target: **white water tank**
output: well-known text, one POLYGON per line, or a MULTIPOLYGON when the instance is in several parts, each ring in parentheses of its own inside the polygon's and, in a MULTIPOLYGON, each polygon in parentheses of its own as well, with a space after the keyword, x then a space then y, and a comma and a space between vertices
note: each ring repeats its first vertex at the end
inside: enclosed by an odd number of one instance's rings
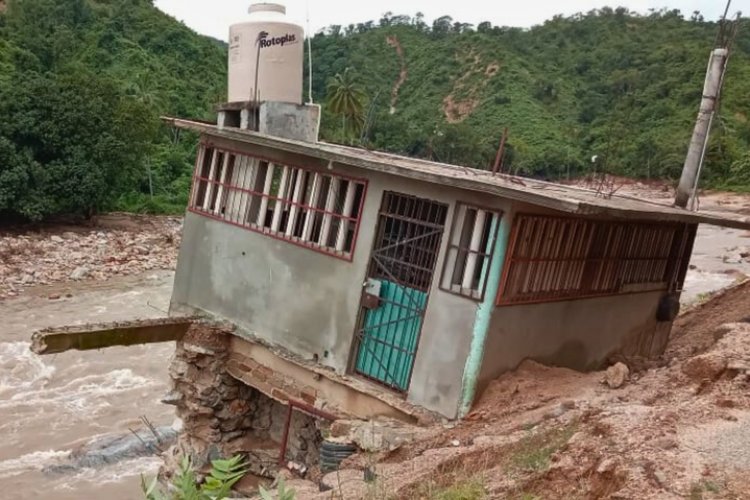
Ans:
POLYGON ((228 73, 228 102, 255 101, 278 101, 298 104, 302 104, 303 80, 304 33, 302 27, 287 21, 285 6, 274 3, 255 3, 249 7, 250 20, 230 26, 228 73))

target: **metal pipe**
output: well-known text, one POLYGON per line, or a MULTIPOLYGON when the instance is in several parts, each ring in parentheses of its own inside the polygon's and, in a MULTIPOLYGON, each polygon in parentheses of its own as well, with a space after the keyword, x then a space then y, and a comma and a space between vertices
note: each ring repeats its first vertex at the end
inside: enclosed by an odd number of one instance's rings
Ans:
POLYGON ((348 226, 347 218, 350 217, 353 209, 354 199, 356 190, 356 186, 352 181, 347 181, 347 187, 343 209, 342 213, 343 217, 339 221, 338 233, 336 243, 336 251, 342 251, 345 245, 348 226))
POLYGON ((324 419, 329 421, 333 421, 339 419, 336 415, 314 407, 303 402, 289 399, 287 403, 287 408, 288 408, 282 439, 280 446, 280 453, 278 461, 279 466, 283 466, 288 445, 288 441, 293 408, 296 408, 310 414, 324 419))
POLYGON ((331 226, 332 218, 331 214, 335 208, 336 200, 340 186, 340 179, 337 177, 330 177, 330 180, 325 207, 325 212, 321 229, 318 241, 319 246, 328 246, 329 236, 331 226))
POLYGON ((305 217, 305 221, 303 229, 302 238, 303 241, 310 241, 313 227, 314 219, 316 212, 313 208, 317 208, 318 204, 319 191, 321 182, 321 174, 315 172, 313 178, 312 185, 310 193, 310 197, 307 204, 311 208, 307 210, 305 217))
POLYGON ((214 149, 212 152, 211 164, 208 177, 207 188, 204 195, 204 199, 201 208, 208 211, 210 202, 213 186, 212 182, 215 176, 215 171, 218 157, 220 153, 214 149))
POLYGON ((283 206, 282 200, 286 200, 287 196, 287 187, 292 173, 289 167, 285 165, 282 170, 281 177, 273 214, 271 226, 271 230, 275 232, 279 230, 280 223, 282 218, 283 206))
POLYGON ((275 168, 273 163, 268 163, 265 174, 263 193, 261 200, 260 208, 257 221, 257 225, 264 228, 268 207, 268 201, 270 194, 275 168))
POLYGON ((472 286, 476 269, 477 257, 481 243, 484 229, 486 214, 485 210, 477 209, 476 211, 475 218, 470 245, 462 281, 462 289, 472 289, 472 286))
POLYGON ((293 191, 292 202, 289 213, 289 218, 288 220, 285 234, 291 237, 296 227, 296 221, 298 210, 298 206, 302 193, 302 189, 305 182, 306 172, 300 169, 298 169, 293 191))

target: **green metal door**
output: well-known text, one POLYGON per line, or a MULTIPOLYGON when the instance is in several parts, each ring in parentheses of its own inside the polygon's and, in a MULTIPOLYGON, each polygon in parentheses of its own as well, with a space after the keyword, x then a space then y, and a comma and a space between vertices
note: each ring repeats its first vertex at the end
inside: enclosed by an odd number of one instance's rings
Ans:
POLYGON ((423 319, 427 303, 447 210, 447 206, 432 201, 396 193, 386 192, 383 198, 376 235, 376 240, 371 256, 367 282, 363 292, 359 326, 356 334, 357 346, 354 364, 354 372, 399 391, 406 391, 409 385, 423 319))

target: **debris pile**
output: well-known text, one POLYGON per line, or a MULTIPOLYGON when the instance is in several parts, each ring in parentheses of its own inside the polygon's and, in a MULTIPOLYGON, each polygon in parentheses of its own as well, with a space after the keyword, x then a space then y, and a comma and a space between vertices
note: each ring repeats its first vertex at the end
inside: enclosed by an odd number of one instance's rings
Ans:
MULTIPOLYGON (((434 426, 400 448, 369 456, 366 460, 353 457, 345 462, 343 470, 323 478, 324 484, 335 484, 344 498, 366 498, 371 491, 393 498, 443 498, 457 492, 478 491, 490 498, 621 498, 625 499, 746 498, 750 487, 750 324, 745 318, 750 307, 750 282, 746 282, 691 310, 677 322, 664 364, 642 365, 618 362, 605 371, 585 374, 526 361, 514 372, 505 374, 489 384, 474 409, 462 422, 434 426), (375 483, 364 480, 363 470, 374 471, 375 483)), ((331 498, 310 490, 310 498, 331 498)), ((300 480, 295 485, 301 492, 307 486, 300 480)))
POLYGON ((54 230, 26 231, 20 234, 0 233, 0 300, 19 295, 28 287, 68 281, 91 280, 105 280, 115 276, 135 275, 150 270, 175 269, 181 231, 181 217, 152 217, 140 219, 129 215, 130 224, 113 227, 72 227, 66 231, 54 230))

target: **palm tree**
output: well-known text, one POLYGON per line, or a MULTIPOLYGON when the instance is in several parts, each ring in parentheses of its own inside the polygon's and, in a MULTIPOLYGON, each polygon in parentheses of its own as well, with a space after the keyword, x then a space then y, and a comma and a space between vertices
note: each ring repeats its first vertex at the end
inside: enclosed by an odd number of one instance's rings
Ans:
POLYGON ((364 124, 364 105, 365 91, 359 86, 355 75, 351 68, 346 68, 343 73, 337 73, 327 85, 327 103, 332 113, 342 117, 342 133, 346 137, 348 131, 355 132, 364 124))

